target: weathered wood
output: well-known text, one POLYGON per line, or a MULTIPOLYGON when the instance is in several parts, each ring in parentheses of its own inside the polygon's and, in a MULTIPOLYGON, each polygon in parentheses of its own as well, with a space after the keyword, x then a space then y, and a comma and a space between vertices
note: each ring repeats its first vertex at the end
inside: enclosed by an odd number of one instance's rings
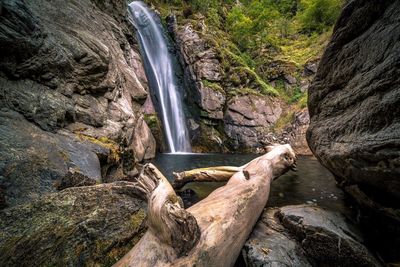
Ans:
POLYGON ((156 173, 158 184, 154 190, 152 181, 147 184, 142 182, 138 185, 151 185, 147 188, 141 187, 140 191, 147 192, 153 191, 148 195, 149 207, 149 230, 129 253, 124 256, 115 266, 232 266, 239 254, 242 247, 261 213, 267 202, 271 182, 289 169, 294 166, 296 158, 294 152, 289 145, 279 145, 266 154, 251 161, 241 171, 237 172, 231 177, 226 185, 215 190, 207 197, 185 211, 179 204, 178 198, 164 177, 152 166, 147 167, 156 173), (168 203, 173 203, 173 216, 166 215, 164 211, 171 212, 163 207, 168 203), (162 217, 176 221, 171 224, 184 225, 190 225, 190 227, 170 227, 171 222, 165 223, 162 217), (182 250, 184 242, 193 248, 182 250), (200 230, 200 237, 196 240, 198 236, 197 230, 200 230), (188 243, 188 238, 195 239, 188 243), (191 235, 188 231, 194 231, 191 235), (178 237, 173 237, 174 233, 178 237))
POLYGON ((174 172, 175 179, 172 185, 174 189, 180 189, 186 184, 190 182, 224 182, 229 180, 236 172, 241 171, 244 167, 222 166, 218 166, 216 167, 200 168, 182 172, 178 173, 174 172))
POLYGON ((178 197, 166 178, 153 164, 146 164, 143 168, 137 180, 135 187, 139 192, 139 195, 146 196, 148 203, 148 223, 149 231, 156 236, 161 242, 174 248, 178 256, 184 254, 193 247, 199 239, 200 233, 197 223, 194 217, 183 208, 183 203, 180 197, 178 197))

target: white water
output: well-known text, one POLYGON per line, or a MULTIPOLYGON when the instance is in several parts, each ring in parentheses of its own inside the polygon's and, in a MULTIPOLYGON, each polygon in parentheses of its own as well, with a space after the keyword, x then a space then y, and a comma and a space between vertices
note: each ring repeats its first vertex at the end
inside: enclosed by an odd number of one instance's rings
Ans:
POLYGON ((128 9, 132 19, 132 22, 137 30, 137 35, 140 42, 141 52, 150 88, 154 95, 153 99, 162 120, 165 140, 171 153, 184 152, 190 152, 191 150, 185 118, 183 111, 182 102, 175 79, 171 57, 167 45, 167 41, 163 33, 162 25, 155 22, 153 12, 149 10, 143 2, 135 1, 130 4, 128 9))

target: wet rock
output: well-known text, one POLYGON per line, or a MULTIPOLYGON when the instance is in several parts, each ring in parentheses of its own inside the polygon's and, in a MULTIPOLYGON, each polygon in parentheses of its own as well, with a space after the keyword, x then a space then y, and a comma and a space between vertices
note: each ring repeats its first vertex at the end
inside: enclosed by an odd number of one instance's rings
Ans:
POLYGON ((0 260, 3 266, 31 266, 34 262, 34 266, 88 266, 105 265, 110 266, 130 250, 145 232, 145 204, 140 200, 136 198, 130 182, 119 182, 118 183, 81 187, 69 188, 62 191, 45 196, 29 204, 17 206, 0 211, 0 260))
POLYGON ((351 1, 345 7, 337 23, 331 40, 321 60, 316 77, 309 90, 309 106, 311 122, 307 135, 308 142, 313 152, 323 165, 333 172, 336 178, 345 189, 355 184, 363 194, 354 194, 355 199, 368 210, 376 213, 371 217, 385 217, 393 223, 370 227, 382 231, 398 229, 393 233, 377 234, 387 238, 384 243, 388 245, 383 253, 400 246, 399 234, 400 230, 400 165, 400 106, 399 73, 400 51, 399 43, 400 33, 400 3, 396 1, 384 1, 378 6, 372 1, 351 1), (389 241, 396 237, 397 241, 389 241), (376 203, 371 206, 369 202, 376 203))
POLYGON ((38 127, 28 122, 23 116, 16 112, 2 109, 0 113, 0 186, 4 191, 4 198, 9 206, 26 202, 37 198, 43 194, 56 191, 56 185, 70 170, 81 174, 95 181, 101 181, 101 172, 98 154, 108 155, 110 153, 108 149, 99 145, 94 143, 84 142, 71 136, 65 136, 44 131, 38 127))
POLYGON ((382 266, 362 243, 362 239, 358 232, 340 215, 336 213, 327 211, 315 206, 303 205, 296 206, 287 206, 279 208, 271 208, 266 210, 263 214, 246 243, 242 251, 243 256, 246 261, 248 266, 382 266))

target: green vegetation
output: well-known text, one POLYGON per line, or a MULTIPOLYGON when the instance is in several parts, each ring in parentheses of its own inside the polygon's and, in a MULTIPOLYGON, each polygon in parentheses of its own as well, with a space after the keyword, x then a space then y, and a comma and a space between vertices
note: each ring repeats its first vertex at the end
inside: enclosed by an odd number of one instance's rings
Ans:
POLYGON ((335 22, 340 12, 341 7, 343 3, 343 0, 301 0, 301 12, 299 13, 299 17, 301 24, 301 29, 305 32, 309 33, 316 32, 321 33, 325 31, 331 27, 335 22))
POLYGON ((121 153, 119 145, 114 141, 104 136, 97 138, 87 135, 83 133, 79 130, 73 131, 80 140, 85 140, 95 144, 99 145, 108 149, 109 149, 110 153, 108 157, 109 162, 119 162, 121 158, 121 153))
POLYGON ((224 89, 229 97, 237 94, 241 89, 243 94, 251 93, 259 93, 265 95, 279 96, 290 104, 302 106, 306 103, 306 96, 299 90, 301 74, 306 63, 316 60, 321 56, 331 34, 332 28, 340 12, 344 0, 230 0, 225 1, 211 0, 180 0, 166 1, 157 0, 153 1, 164 17, 172 12, 176 14, 180 25, 190 22, 203 38, 207 40, 210 46, 215 48, 220 56, 220 60, 224 73, 224 82, 211 84, 207 81, 203 81, 203 84, 216 90, 224 89), (296 78, 296 83, 289 86, 284 86, 286 74, 296 78))
POLYGON ((158 116, 157 118, 157 114, 144 114, 144 120, 149 127, 151 129, 159 127, 160 122, 159 121, 158 116))
POLYGON ((280 117, 276 123, 275 122, 274 129, 276 131, 280 130, 284 127, 293 121, 295 117, 295 112, 293 111, 291 111, 286 114, 280 117))
POLYGON ((207 80, 202 80, 202 82, 203 86, 207 87, 217 92, 221 92, 221 93, 225 94, 225 92, 219 83, 213 82, 211 82, 207 80))
POLYGON ((253 89, 245 87, 246 88, 237 88, 229 91, 228 95, 232 97, 234 96, 243 95, 254 95, 261 96, 262 94, 257 91, 256 91, 253 89))

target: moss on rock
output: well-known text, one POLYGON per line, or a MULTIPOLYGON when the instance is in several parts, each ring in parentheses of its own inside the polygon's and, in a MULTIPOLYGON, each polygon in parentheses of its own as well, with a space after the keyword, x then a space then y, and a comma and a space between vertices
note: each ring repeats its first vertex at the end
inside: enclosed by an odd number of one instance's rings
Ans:
POLYGON ((119 182, 92 186, 69 188, 57 193, 45 196, 30 204, 16 206, 0 212, 0 252, 0 262, 6 266, 31 266, 33 261, 37 266, 110 266, 131 249, 144 233, 146 229, 144 222, 145 216, 145 203, 135 197, 132 183, 126 182, 119 182))

